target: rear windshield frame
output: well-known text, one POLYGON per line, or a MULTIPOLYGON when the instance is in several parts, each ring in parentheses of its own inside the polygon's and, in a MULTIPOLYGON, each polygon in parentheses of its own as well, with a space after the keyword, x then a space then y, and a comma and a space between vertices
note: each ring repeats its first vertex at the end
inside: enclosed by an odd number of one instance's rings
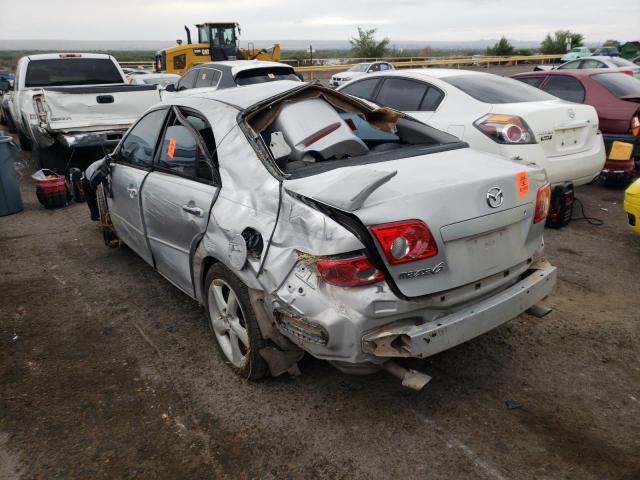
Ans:
POLYGON ((280 80, 286 80, 301 81, 292 68, 286 67, 265 67, 261 68, 254 68, 241 71, 236 74, 234 80, 238 86, 244 86, 280 80), (243 80, 256 79, 259 78, 263 80, 245 82, 243 80), (269 74, 273 74, 275 78, 268 78, 269 74))
POLYGON ((473 98, 481 102, 489 104, 504 104, 513 103, 534 102, 556 100, 557 98, 537 88, 516 80, 495 75, 455 75, 439 78, 441 80, 458 89, 473 98))
POLYGON ((56 58, 52 59, 32 60, 28 62, 25 78, 25 88, 31 88, 55 86, 124 84, 124 80, 119 70, 113 60, 109 58, 56 58), (40 81, 32 79, 34 72, 42 70, 49 79, 40 81), (95 71, 99 66, 103 71, 99 73, 95 71), (85 70, 79 70, 80 65, 85 70))

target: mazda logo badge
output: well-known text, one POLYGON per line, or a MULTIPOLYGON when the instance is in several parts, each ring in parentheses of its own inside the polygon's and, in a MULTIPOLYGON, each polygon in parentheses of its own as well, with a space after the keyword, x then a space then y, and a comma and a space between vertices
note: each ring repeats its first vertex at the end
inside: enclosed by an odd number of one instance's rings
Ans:
POLYGON ((489 189, 486 195, 486 200, 488 205, 492 208, 496 208, 500 207, 503 203, 504 199, 502 190, 498 187, 494 187, 489 189))

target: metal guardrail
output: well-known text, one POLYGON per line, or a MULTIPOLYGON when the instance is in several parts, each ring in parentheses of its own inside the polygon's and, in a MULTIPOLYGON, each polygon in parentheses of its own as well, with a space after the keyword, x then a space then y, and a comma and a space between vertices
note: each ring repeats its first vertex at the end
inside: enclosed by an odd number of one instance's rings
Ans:
MULTIPOLYGON (((347 70, 357 63, 383 60, 392 63, 397 69, 440 66, 485 66, 505 64, 512 64, 516 65, 520 62, 539 62, 544 63, 558 60, 563 56, 560 54, 517 56, 497 56, 491 57, 475 56, 429 57, 400 57, 381 59, 383 58, 353 58, 345 59, 348 63, 340 63, 329 65, 317 65, 307 66, 291 65, 299 72, 311 72, 342 71, 347 70)), ((124 67, 154 70, 155 65, 153 61, 145 60, 143 61, 122 61, 118 63, 124 67)), ((281 60, 285 63, 298 63, 298 60, 281 60)))
MULTIPOLYGON (((517 64, 524 61, 531 62, 540 62, 544 63, 560 59, 563 55, 559 54, 543 55, 518 56, 498 57, 461 57, 439 58, 430 58, 418 60, 413 58, 394 61, 390 61, 397 69, 436 66, 459 66, 464 65, 487 66, 497 64, 517 64)), ((343 64, 305 66, 296 68, 297 71, 304 72, 341 71, 351 68, 355 63, 343 64)))

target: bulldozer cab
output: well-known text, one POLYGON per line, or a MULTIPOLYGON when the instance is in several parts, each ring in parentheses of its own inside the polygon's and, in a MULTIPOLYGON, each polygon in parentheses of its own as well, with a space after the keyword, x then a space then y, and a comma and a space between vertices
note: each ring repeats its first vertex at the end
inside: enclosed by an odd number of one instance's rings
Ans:
POLYGON ((208 44, 210 47, 211 60, 216 61, 243 59, 238 47, 238 38, 237 33, 239 29, 238 24, 234 22, 224 23, 209 23, 196 25, 198 32, 198 44, 208 44))

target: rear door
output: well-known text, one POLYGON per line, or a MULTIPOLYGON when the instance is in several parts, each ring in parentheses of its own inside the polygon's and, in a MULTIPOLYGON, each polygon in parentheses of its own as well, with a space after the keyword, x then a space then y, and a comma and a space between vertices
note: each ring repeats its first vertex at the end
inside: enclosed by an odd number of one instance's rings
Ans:
POLYGON ((215 141, 211 127, 203 115, 193 110, 174 107, 161 140, 153 171, 145 181, 142 197, 142 206, 148 241, 158 271, 187 294, 194 296, 191 266, 191 257, 207 226, 211 207, 219 189, 220 184, 215 161, 215 141))
POLYGON ((428 121, 441 102, 444 95, 440 90, 427 83, 419 81, 401 78, 386 78, 380 88, 374 100, 377 104, 389 107, 413 115, 419 113, 419 119, 424 122, 428 121))
POLYGON ((141 213, 140 191, 151 168, 159 137, 163 127, 167 113, 167 108, 162 108, 150 112, 141 118, 138 122, 127 134, 113 155, 113 161, 111 165, 111 183, 112 197, 108 199, 111 218, 119 238, 148 263, 153 265, 151 253, 146 241, 144 225, 141 213))

